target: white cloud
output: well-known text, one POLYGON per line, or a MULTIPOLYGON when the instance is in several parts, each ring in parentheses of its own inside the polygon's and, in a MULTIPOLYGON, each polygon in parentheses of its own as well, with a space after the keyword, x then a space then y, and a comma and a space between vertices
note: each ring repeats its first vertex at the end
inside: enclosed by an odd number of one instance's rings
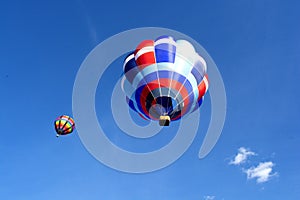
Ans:
POLYGON ((204 200, 214 200, 215 198, 215 196, 204 196, 204 200))
POLYGON ((249 156, 256 155, 255 153, 249 150, 248 151, 245 147, 241 147, 238 149, 238 153, 233 160, 230 161, 229 164, 238 165, 245 162, 249 156))
POLYGON ((268 162, 260 162, 258 166, 249 168, 249 169, 243 171, 247 174, 247 178, 250 179, 256 179, 257 183, 262 183, 267 181, 273 176, 278 174, 276 173, 272 173, 274 165, 274 163, 270 161, 268 162))
MULTIPOLYGON (((247 174, 247 179, 252 179, 256 180, 257 183, 263 183, 269 181, 271 177, 279 175, 276 171, 275 173, 273 167, 274 169, 275 164, 271 161, 265 162, 261 162, 260 161, 258 165, 254 165, 250 163, 252 162, 247 162, 247 165, 243 165, 247 160, 249 156, 258 155, 254 152, 250 151, 250 149, 246 149, 245 147, 240 147, 236 156, 228 163, 232 165, 237 165, 241 167, 242 167, 242 171, 247 174), (253 166, 249 168, 247 167, 246 167, 249 163, 253 166)), ((271 155, 273 156, 276 154, 274 153, 271 155)))

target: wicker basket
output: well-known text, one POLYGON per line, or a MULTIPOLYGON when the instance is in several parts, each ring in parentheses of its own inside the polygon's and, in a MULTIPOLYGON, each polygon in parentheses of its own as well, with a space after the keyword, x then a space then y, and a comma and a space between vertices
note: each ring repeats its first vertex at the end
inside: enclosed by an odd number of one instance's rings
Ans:
POLYGON ((169 126, 170 122, 170 117, 168 116, 160 116, 159 121, 159 125, 162 126, 169 126))

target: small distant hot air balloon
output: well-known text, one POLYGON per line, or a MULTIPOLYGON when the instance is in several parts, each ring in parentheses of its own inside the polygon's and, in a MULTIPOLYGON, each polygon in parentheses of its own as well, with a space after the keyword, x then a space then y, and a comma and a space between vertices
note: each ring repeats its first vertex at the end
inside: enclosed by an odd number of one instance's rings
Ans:
POLYGON ((208 89, 208 85, 207 66, 205 61, 195 50, 192 44, 185 40, 179 40, 175 41, 171 36, 162 36, 154 40, 146 40, 141 42, 134 51, 127 56, 124 62, 123 68, 124 76, 122 80, 122 88, 126 95, 127 102, 130 108, 139 114, 142 118, 150 120, 158 120, 161 126, 168 126, 171 121, 175 121, 196 110, 202 103, 204 95, 208 89))
POLYGON ((57 135, 55 136, 59 137, 61 135, 66 135, 72 133, 75 127, 75 123, 73 119, 69 116, 65 115, 61 115, 63 116, 59 116, 54 122, 55 128, 57 135))

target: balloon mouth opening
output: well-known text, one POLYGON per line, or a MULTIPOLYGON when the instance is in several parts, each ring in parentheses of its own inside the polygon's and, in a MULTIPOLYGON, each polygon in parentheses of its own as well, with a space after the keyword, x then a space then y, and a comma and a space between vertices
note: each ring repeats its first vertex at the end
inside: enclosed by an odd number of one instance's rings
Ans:
POLYGON ((148 103, 153 105, 149 105, 149 112, 150 116, 157 120, 162 116, 170 115, 170 114, 173 110, 174 99, 173 101, 172 97, 164 96, 158 96, 160 97, 156 97, 151 103, 148 103))

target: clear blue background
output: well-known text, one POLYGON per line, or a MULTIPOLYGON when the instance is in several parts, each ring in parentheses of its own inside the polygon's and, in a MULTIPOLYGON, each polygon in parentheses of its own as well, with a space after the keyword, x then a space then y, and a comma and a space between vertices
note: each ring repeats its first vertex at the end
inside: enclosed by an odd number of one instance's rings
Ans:
MULTIPOLYGON (((299 149, 300 107, 299 103, 300 57, 300 29, 299 25, 300 13, 299 1, 262 0, 248 1, 144 1, 12 1, 0 2, 0 89, 1 93, 0 130, 0 199, 28 199, 33 200, 62 199, 202 199, 209 194, 217 199, 244 200, 265 200, 300 199, 300 162, 299 149), (153 173, 137 175, 118 172, 103 165, 92 157, 82 145, 76 131, 73 135, 57 139, 53 129, 53 120, 60 114, 72 114, 72 89, 77 71, 87 54, 100 42, 117 33, 128 29, 147 26, 156 26, 174 29, 190 36, 200 43, 209 53, 216 63, 222 75, 226 89, 228 104, 226 123, 221 138, 211 153, 203 160, 198 159, 198 151, 203 139, 205 130, 201 129, 189 150, 174 164, 164 169, 153 173), (254 179, 248 180, 240 167, 227 165, 241 145, 250 148, 261 156, 253 158, 256 163, 270 160, 276 164, 274 169, 279 174, 266 183, 257 184, 254 179)), ((203 106, 204 112, 210 104, 208 100, 203 106)))

